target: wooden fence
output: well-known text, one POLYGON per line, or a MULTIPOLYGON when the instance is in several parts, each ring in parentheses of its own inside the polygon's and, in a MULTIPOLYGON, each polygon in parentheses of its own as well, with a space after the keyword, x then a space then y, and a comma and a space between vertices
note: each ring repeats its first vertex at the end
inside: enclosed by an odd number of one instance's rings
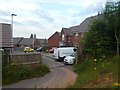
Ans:
POLYGON ((30 64, 37 63, 41 62, 41 54, 39 53, 34 54, 36 53, 27 53, 25 54, 20 54, 16 55, 18 54, 14 55, 16 54, 11 54, 10 57, 10 62, 16 65, 23 64, 30 64))

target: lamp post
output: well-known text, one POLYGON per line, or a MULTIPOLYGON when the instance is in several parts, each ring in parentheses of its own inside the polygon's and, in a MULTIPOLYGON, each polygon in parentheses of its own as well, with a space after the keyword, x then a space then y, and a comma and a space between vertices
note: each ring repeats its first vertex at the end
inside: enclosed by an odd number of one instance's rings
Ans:
MULTIPOLYGON (((15 14, 11 14, 11 42, 13 46, 13 17, 18 15, 15 14)), ((13 51, 13 50, 12 49, 12 51, 13 51)))

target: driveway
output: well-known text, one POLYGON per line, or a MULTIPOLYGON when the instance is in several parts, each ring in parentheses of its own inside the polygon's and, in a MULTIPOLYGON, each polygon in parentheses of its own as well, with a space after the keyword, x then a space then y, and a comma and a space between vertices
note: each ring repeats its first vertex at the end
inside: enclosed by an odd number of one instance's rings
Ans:
POLYGON ((43 63, 48 65, 51 71, 51 72, 44 76, 40 78, 29 79, 27 80, 23 80, 15 84, 10 85, 3 87, 6 88, 64 88, 69 85, 74 83, 75 80, 77 76, 73 71, 72 68, 72 66, 68 65, 65 66, 64 64, 59 62, 55 61, 52 57, 45 54, 44 55, 43 53, 42 58, 43 63))

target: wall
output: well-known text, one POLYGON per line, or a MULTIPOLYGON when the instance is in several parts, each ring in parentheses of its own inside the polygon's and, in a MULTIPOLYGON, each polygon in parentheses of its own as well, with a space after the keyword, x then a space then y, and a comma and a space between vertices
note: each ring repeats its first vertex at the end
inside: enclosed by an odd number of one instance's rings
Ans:
POLYGON ((28 64, 37 63, 41 62, 41 54, 39 52, 38 54, 32 53, 25 53, 27 54, 22 54, 16 55, 14 54, 10 55, 10 62, 16 65, 19 64, 28 64))
MULTIPOLYGON (((0 39, 3 39, 1 40, 0 41, 3 41, 1 42, 0 43, 3 43, 2 44, 2 48, 9 48, 13 47, 13 42, 12 35, 11 24, 6 24, 0 23, 0 31, 1 35, 0 33, 0 39)), ((1 44, 0 45, 1 48, 1 44)))
POLYGON ((58 47, 59 45, 60 40, 61 42, 61 37, 60 37, 58 32, 54 33, 48 40, 48 46, 51 47, 58 47))
POLYGON ((79 33, 78 36, 78 41, 77 40, 76 42, 76 37, 74 33, 71 37, 71 43, 74 47, 76 43, 77 42, 78 42, 78 46, 79 48, 80 46, 80 41, 82 37, 80 36, 83 34, 79 33))

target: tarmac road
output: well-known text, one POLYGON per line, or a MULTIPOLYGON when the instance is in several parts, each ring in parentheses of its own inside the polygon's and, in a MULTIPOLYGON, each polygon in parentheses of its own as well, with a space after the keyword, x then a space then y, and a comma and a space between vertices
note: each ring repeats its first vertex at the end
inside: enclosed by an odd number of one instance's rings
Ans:
POLYGON ((23 80, 15 84, 10 85, 6 86, 3 87, 5 88, 64 88, 69 85, 74 83, 75 80, 77 76, 73 71, 72 68, 72 66, 68 65, 66 66, 62 63, 56 61, 50 57, 46 56, 46 54, 44 54, 42 58, 43 59, 43 63, 48 65, 51 71, 51 72, 44 76, 40 78, 29 79, 27 80, 23 80))

